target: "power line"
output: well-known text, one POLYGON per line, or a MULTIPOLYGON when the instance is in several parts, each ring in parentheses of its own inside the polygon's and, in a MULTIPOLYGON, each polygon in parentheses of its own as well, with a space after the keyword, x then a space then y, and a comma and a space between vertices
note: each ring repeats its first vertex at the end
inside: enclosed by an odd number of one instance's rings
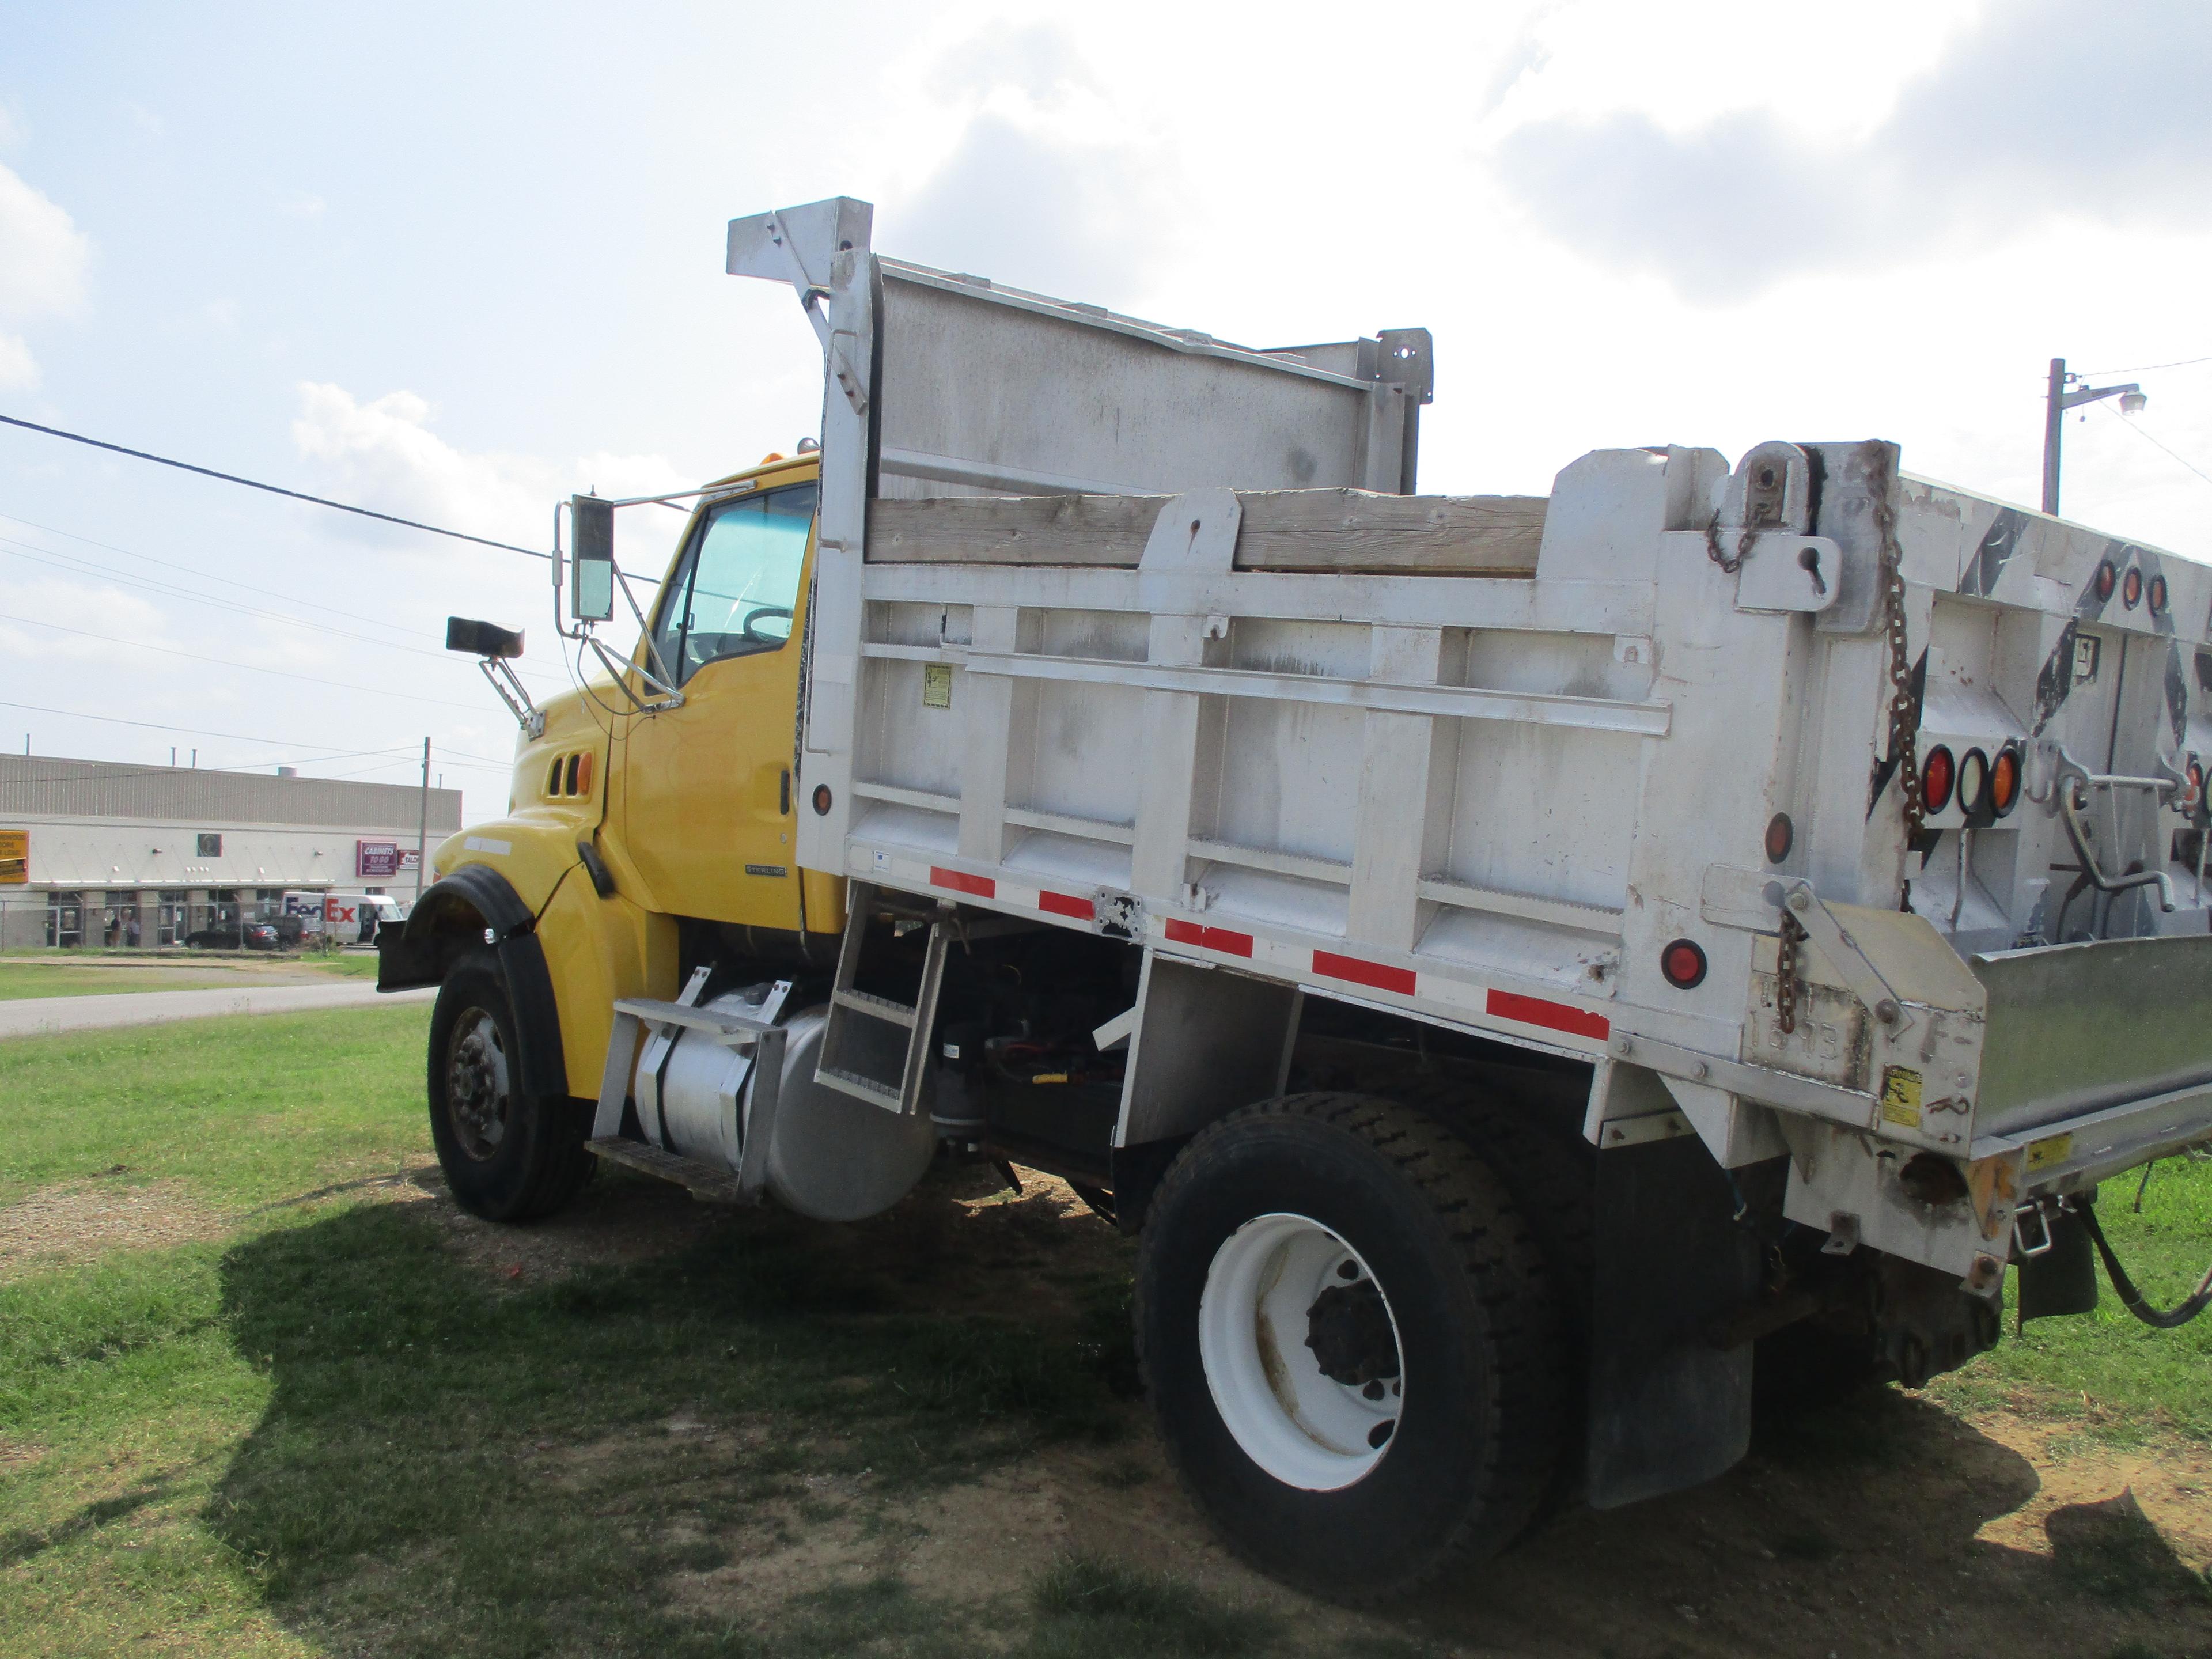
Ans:
POLYGON ((2209 473, 2157 439, 2142 427, 2137 418, 2122 418, 2118 410, 2108 410, 2115 419, 2121 419, 2124 426, 2164 453, 2203 481, 2212 484, 2212 473, 2209 473))
POLYGON ((40 620, 0 613, 0 621, 43 628, 76 636, 205 663, 313 684, 444 707, 483 712, 482 706, 324 678, 320 677, 253 665, 57 624, 40 620))
POLYGON ((550 553, 479 537, 280 487, 11 416, 0 416, 0 422, 250 488, 420 531, 544 560, 552 557, 550 553))
MULTIPOLYGON (((450 663, 457 659, 445 652, 383 639, 288 614, 245 605, 145 577, 131 575, 84 557, 0 536, 0 553, 50 567, 79 577, 92 574, 163 598, 179 599, 210 608, 268 621, 450 663)), ((548 685, 559 684, 547 676, 520 670, 524 677, 548 685)))
MULTIPOLYGON (((75 719, 250 743, 258 745, 272 744, 285 746, 286 740, 185 727, 117 717, 105 716, 0 699, 0 707, 75 719)), ((391 750, 375 750, 353 752, 362 755, 398 751, 396 747, 391 750)), ((510 763, 486 762, 502 769, 508 769, 510 763)))
POLYGON ((2194 366, 2212 362, 2212 356, 2203 356, 2198 358, 2170 362, 2082 371, 2077 371, 2084 376, 2091 378, 2108 374, 2143 372, 2194 366))
MULTIPOLYGON (((206 771, 211 774, 258 774, 261 769, 286 765, 318 765, 378 755, 389 755, 397 758, 380 764, 412 763, 419 750, 412 746, 398 748, 353 751, 307 757, 290 755, 205 769, 171 764, 133 767, 123 763, 89 760, 70 763, 106 769, 92 777, 82 773, 9 775, 0 781, 7 784, 65 783, 206 771)), ((40 757, 48 762, 58 757, 40 757)))
POLYGON ((403 625, 386 623, 374 617, 360 616, 357 612, 321 604, 252 584, 222 577, 180 562, 160 558, 1 511, 1 519, 99 548, 164 568, 185 570, 204 580, 278 599, 318 611, 397 631, 405 631, 403 625))

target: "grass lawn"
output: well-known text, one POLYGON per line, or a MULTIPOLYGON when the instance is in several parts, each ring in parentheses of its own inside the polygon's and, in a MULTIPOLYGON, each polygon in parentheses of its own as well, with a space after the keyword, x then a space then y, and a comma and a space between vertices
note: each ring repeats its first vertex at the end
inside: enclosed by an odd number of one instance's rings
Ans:
POLYGON ((0 970, 0 1001, 145 991, 217 988, 239 983, 239 976, 217 969, 192 972, 193 964, 180 963, 159 968, 10 965, 0 970))
MULTIPOLYGON (((0 1652, 833 1653, 892 1631, 914 1654, 972 1652, 975 1619, 1030 1632, 1046 1651, 1090 1654, 1153 1620, 1155 1585, 1120 1574, 1090 1619, 1048 1586, 1014 1583, 990 1607, 940 1607, 924 1587, 876 1581, 800 1599, 771 1633, 641 1591, 725 1558, 700 1537, 772 1512, 803 1521, 824 1480, 893 1500, 991 1468, 1040 1443, 1111 1439, 1129 1420, 1125 1277, 1107 1272, 1072 1286, 1068 1316, 1034 1324, 989 1315, 906 1315, 874 1261, 927 1261, 926 1226, 914 1248, 857 1256, 788 1217, 735 1216, 705 1245, 634 1268, 601 1267, 521 1289, 453 1259, 424 1205, 297 1195, 386 1173, 428 1150, 420 1102, 423 1007, 195 1023, 0 1043, 0 1205, 88 1186, 139 1190, 198 1218, 204 1237, 41 1268, 0 1285, 0 1652), (686 1421, 740 1429, 683 1441, 686 1421)), ((1236 1654, 1211 1624, 1200 1649, 1170 1632, 1152 1651, 1236 1654)))
MULTIPOLYGON (((785 1655, 1026 1653, 1073 1659, 1328 1652, 1404 1659, 1427 1648, 1391 1637, 1340 1640, 1165 1577, 1077 1555, 1043 1570, 992 1571, 1013 1509, 934 1574, 830 1570, 798 1595, 744 1577, 746 1559, 830 1539, 854 1554, 957 1492, 996 1492, 1040 1453, 1122 1459, 1142 1483, 1127 1328, 1127 1247, 1088 1227, 1098 1248, 1073 1255, 1006 1203, 985 1294, 944 1280, 951 1203, 944 1182, 862 1227, 828 1229, 769 1212, 704 1218, 665 1253, 546 1273, 470 1257, 436 1203, 392 1201, 390 1176, 427 1158, 421 1055, 428 1010, 417 1005, 65 1035, 0 1044, 0 1654, 785 1655), (129 1248, 102 1248, 96 1218, 111 1212, 157 1218, 129 1248)), ((1938 1387, 1950 1401, 2094 1401, 2179 1435, 2212 1438, 2212 1323, 2159 1337, 2108 1308, 2094 1321, 2047 1322, 1938 1387)), ((2139 1218, 2116 1182, 2100 1212, 2138 1280, 2168 1301, 2202 1271, 2212 1228, 2212 1165, 2161 1164, 2139 1218)), ((525 1254, 544 1230, 519 1230, 489 1246, 525 1254)), ((1778 1574, 1814 1556, 1780 1539, 1778 1574)), ((1672 1583, 1653 1604, 1675 1620, 1672 1583)))

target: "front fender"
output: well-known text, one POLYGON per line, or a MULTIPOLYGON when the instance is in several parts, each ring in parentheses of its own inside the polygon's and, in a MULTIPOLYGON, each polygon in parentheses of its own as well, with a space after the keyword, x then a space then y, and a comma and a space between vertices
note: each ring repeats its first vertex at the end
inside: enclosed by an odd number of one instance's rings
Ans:
POLYGON ((498 956, 519 1031, 520 1082, 526 1093, 541 1097, 561 1097, 569 1094, 559 1008, 544 950, 537 936, 537 917, 502 874, 483 865, 465 866, 428 889, 402 928, 379 930, 379 991, 389 991, 441 982, 453 963, 478 944, 494 948, 498 956))

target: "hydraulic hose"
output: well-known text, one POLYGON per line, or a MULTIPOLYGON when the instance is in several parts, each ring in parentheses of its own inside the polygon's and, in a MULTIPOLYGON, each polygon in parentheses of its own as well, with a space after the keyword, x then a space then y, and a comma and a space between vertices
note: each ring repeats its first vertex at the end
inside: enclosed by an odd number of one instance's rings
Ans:
POLYGON ((2072 1210, 2085 1226, 2124 1306, 2140 1321, 2159 1329, 2174 1329, 2189 1323, 2212 1304, 2212 1267, 2209 1267, 2192 1294, 2171 1310, 2160 1310, 2148 1306, 2119 1262, 2102 1232, 2093 1206, 2083 1203, 2072 1210))

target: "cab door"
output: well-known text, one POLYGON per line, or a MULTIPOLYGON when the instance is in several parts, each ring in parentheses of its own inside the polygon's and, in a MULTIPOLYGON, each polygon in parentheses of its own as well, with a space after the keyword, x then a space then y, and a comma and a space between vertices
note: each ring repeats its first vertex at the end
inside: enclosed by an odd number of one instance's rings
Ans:
POLYGON ((630 718, 623 761, 624 842, 657 912, 790 931, 801 928, 800 885, 793 855, 793 763, 805 573, 811 550, 817 485, 811 480, 716 502, 696 518, 653 620, 653 639, 684 697, 682 708, 630 718))

